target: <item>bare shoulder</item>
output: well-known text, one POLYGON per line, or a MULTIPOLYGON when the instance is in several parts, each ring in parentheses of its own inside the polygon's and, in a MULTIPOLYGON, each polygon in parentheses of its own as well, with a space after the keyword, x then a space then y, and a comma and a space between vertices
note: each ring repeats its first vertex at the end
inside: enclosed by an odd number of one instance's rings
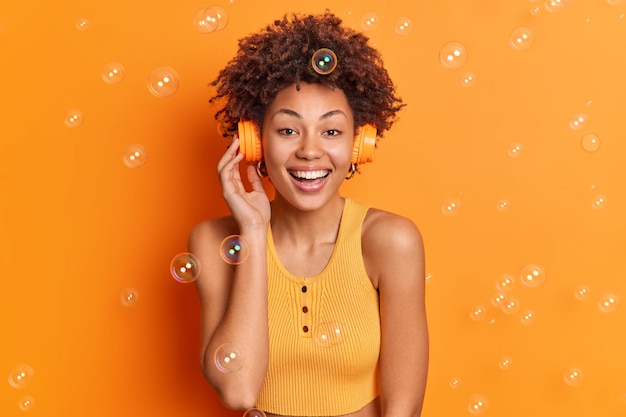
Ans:
POLYGON ((383 210, 372 208, 368 212, 363 225, 362 234, 362 249, 366 268, 376 288, 381 284, 381 280, 385 277, 404 273, 408 276, 420 276, 424 268, 424 245, 421 233, 415 223, 409 218, 383 210))
POLYGON ((220 243, 227 236, 238 233, 237 225, 231 215, 217 218, 205 220, 200 222, 193 227, 189 235, 188 244, 190 252, 200 256, 204 251, 208 249, 216 243, 220 243))

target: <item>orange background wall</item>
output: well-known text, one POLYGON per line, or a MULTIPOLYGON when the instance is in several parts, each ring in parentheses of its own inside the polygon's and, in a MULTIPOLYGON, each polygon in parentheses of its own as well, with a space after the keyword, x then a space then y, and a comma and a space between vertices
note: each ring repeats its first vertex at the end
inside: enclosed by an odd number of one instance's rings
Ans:
POLYGON ((344 186, 344 193, 414 219, 423 232, 427 253, 427 303, 431 336, 431 363, 423 416, 626 416, 626 323, 624 250, 626 246, 626 2, 615 0, 562 0, 553 4, 526 0, 441 0, 425 2, 351 0, 258 2, 246 0, 212 3, 201 1, 7 1, 0 4, 0 267, 3 285, 0 295, 0 414, 40 416, 239 416, 223 409, 199 371, 199 308, 194 286, 177 282, 169 274, 170 259, 186 250, 186 236, 196 221, 226 213, 214 167, 228 142, 217 136, 207 85, 235 51, 237 39, 290 11, 321 12, 328 7, 356 29, 371 12, 378 17, 367 33, 379 49, 408 107, 376 151, 375 161, 344 186), (167 65, 177 71, 181 85, 173 96, 157 97, 146 88, 150 71, 167 65), (192 23, 195 11, 214 4, 224 7, 229 21, 222 30, 201 34, 192 23), (146 165, 129 169, 121 159, 128 146, 138 144, 145 148, 146 165), (445 67, 439 53, 452 40, 465 47, 456 68, 445 67), (100 72, 109 63, 122 64, 125 78, 115 85, 104 81, 100 72), (523 284, 518 272, 530 263, 541 268, 536 289, 523 284), (507 276, 513 279, 502 306, 497 306, 497 284, 507 276), (15 388, 1 375, 15 376, 15 368, 30 370, 15 388), (64 125, 67 110, 83 112, 76 128, 64 125), (401 17, 412 21, 401 36, 393 29, 401 17), (131 289, 134 303, 122 303, 121 294, 131 289), (509 42, 514 31, 520 41, 516 50, 509 42), (487 406, 474 409, 476 394, 487 406))

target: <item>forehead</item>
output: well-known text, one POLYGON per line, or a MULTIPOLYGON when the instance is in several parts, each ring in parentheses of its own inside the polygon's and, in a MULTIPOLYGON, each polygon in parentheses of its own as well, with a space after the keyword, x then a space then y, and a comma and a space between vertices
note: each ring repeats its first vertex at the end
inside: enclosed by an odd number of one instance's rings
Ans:
POLYGON ((279 91, 271 104, 266 110, 267 115, 273 114, 283 109, 288 109, 297 113, 302 116, 314 116, 324 114, 330 111, 336 110, 340 110, 348 115, 352 114, 348 101, 343 91, 335 88, 331 88, 321 84, 300 83, 299 88, 294 84, 287 87, 279 91))

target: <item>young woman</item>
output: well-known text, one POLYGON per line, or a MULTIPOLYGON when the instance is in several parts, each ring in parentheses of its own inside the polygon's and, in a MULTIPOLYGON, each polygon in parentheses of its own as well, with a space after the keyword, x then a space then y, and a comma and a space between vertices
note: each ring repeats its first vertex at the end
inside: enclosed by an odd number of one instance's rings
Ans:
POLYGON ((217 165, 224 197, 232 215, 199 223, 190 234, 188 250, 198 257, 203 268, 196 282, 201 301, 203 325, 201 359, 203 373, 226 407, 243 410, 255 407, 272 416, 419 417, 424 395, 428 363, 428 338, 424 299, 424 245, 417 227, 408 219, 341 196, 340 185, 358 169, 354 162, 355 140, 368 126, 380 137, 391 127, 398 111, 403 107, 379 55, 363 34, 341 26, 341 19, 328 12, 320 15, 290 15, 239 41, 239 51, 216 78, 217 95, 211 100, 223 104, 216 116, 226 135, 234 139, 217 165), (248 121, 260 138, 260 161, 247 166, 248 189, 241 180, 239 167, 245 157, 239 150, 244 146, 236 132, 241 121, 248 121), (248 253, 243 263, 226 263, 219 252, 223 239, 236 234, 248 253), (215 352, 225 345, 236 348, 241 367, 228 372, 214 363, 215 352), (260 178, 267 175, 276 193, 269 202, 260 178), (320 61, 313 57, 322 50, 320 61))

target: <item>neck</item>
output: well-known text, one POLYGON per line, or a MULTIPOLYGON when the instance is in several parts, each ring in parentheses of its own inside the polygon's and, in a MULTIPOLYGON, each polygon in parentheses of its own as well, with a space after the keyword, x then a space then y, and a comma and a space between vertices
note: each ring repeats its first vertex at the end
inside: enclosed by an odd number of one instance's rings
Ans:
POLYGON ((312 210, 302 210, 293 206, 278 195, 277 194, 271 205, 272 212, 271 215, 271 225, 274 238, 292 244, 297 245, 301 244, 308 245, 314 245, 319 243, 334 242, 336 239, 344 207, 345 199, 339 195, 318 209, 312 210))

